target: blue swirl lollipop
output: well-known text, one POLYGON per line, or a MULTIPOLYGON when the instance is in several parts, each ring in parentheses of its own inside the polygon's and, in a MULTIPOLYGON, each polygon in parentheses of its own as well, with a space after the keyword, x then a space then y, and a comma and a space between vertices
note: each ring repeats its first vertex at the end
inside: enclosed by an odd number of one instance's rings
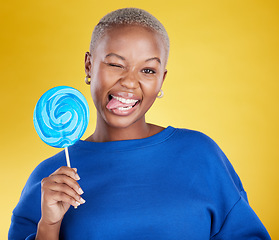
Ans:
POLYGON ((68 150, 68 146, 72 145, 82 137, 87 127, 89 119, 89 108, 85 97, 77 90, 71 87, 65 86, 58 86, 49 90, 43 94, 37 103, 34 112, 33 119, 35 128, 40 138, 48 145, 59 148, 65 148, 67 164, 70 168, 70 164, 68 150))

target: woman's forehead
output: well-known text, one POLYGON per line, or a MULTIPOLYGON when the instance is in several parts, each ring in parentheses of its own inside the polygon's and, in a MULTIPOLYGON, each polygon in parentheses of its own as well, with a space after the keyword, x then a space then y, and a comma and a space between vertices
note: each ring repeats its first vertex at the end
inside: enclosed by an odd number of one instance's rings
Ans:
POLYGON ((159 55, 165 55, 164 53, 166 50, 162 37, 157 33, 151 30, 144 27, 138 26, 117 26, 106 31, 106 32, 97 44, 95 54, 103 52, 109 52, 114 51, 126 53, 131 52, 138 52, 139 55, 143 52, 148 52, 159 55))

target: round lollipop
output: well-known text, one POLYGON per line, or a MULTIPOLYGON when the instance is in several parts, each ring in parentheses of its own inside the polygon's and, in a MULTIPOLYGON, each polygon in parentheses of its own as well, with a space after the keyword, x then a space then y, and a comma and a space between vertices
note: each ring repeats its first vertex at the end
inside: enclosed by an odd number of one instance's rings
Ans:
POLYGON ((87 128, 89 117, 89 108, 85 97, 77 90, 71 87, 65 86, 58 86, 49 90, 43 94, 37 103, 34 112, 33 119, 35 128, 40 138, 48 145, 59 148, 65 148, 66 159, 68 167, 71 167, 69 157, 68 146, 72 145, 81 138, 87 128))

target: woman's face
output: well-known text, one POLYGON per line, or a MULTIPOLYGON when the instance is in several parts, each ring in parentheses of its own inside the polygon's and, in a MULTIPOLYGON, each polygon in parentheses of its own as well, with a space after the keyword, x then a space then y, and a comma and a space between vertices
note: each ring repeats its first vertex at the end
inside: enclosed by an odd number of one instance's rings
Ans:
POLYGON ((166 53, 162 39, 158 34, 145 28, 138 26, 124 26, 111 29, 99 41, 93 52, 93 56, 86 56, 87 75, 91 76, 91 92, 93 100, 97 110, 98 120, 102 119, 109 125, 113 127, 127 127, 139 121, 145 121, 145 114, 154 102, 157 96, 167 72, 165 68, 166 60, 166 53))

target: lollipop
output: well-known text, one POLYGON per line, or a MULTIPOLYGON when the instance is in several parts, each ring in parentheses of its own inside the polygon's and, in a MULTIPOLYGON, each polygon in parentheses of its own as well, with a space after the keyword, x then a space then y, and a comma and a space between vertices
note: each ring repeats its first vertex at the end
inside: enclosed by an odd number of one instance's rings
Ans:
POLYGON ((68 167, 71 167, 68 150, 68 146, 72 145, 81 138, 87 128, 89 117, 89 108, 85 97, 77 90, 71 87, 65 86, 58 86, 49 90, 43 94, 37 103, 34 112, 33 119, 35 128, 40 138, 47 144, 53 147, 61 148, 65 148, 66 159, 68 167))

